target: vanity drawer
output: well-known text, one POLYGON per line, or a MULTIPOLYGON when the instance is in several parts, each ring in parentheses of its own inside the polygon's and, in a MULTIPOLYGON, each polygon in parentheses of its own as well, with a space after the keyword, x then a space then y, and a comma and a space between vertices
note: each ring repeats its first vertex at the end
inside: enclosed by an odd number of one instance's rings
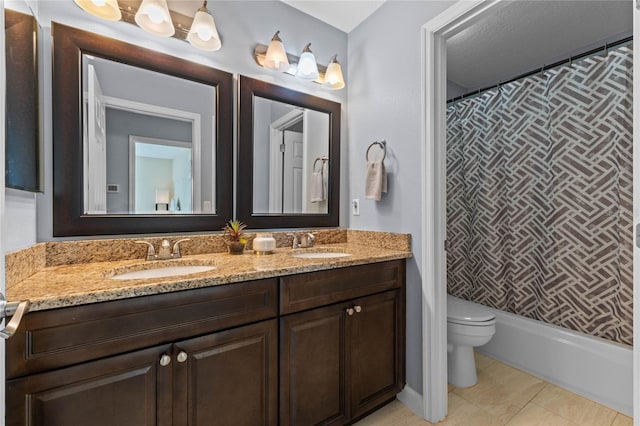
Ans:
POLYGON ((7 341, 6 366, 7 378, 12 378, 100 358, 216 331, 270 318, 277 316, 277 279, 273 278, 149 296, 30 313, 25 316, 16 334, 7 341))
POLYGON ((350 299, 401 287, 405 281, 405 260, 395 260, 358 266, 280 277, 280 314, 287 314, 330 304, 350 299))

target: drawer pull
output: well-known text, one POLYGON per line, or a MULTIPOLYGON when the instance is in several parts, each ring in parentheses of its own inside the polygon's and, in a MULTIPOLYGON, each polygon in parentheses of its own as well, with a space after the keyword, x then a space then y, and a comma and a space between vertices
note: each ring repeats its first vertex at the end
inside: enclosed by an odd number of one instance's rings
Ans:
POLYGON ((180 363, 182 363, 186 361, 188 357, 187 353, 181 350, 177 356, 177 361, 180 363))
POLYGON ((355 304, 354 309, 356 313, 360 313, 362 311, 362 307, 360 305, 356 305, 355 304))
POLYGON ((164 367, 169 365, 171 362, 171 358, 169 355, 165 354, 163 354, 160 359, 160 365, 164 367))
POLYGON ((354 309, 350 307, 346 309, 346 313, 350 316, 352 316, 354 313, 354 309))
POLYGON ((17 302, 7 302, 1 292, 0 295, 0 320, 9 316, 13 316, 3 330, 0 330, 0 337, 7 339, 14 335, 19 325, 24 314, 28 312, 30 303, 28 300, 17 302))

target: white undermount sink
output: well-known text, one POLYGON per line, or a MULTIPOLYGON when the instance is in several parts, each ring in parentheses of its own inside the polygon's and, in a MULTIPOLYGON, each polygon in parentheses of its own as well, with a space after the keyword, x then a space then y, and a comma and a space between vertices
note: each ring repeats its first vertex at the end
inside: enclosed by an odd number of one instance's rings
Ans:
POLYGON ((140 279, 159 278, 186 275, 204 272, 212 270, 216 268, 215 266, 172 266, 170 267, 166 267, 143 270, 136 271, 119 274, 110 277, 117 280, 140 279))
POLYGON ((312 248, 310 249, 302 249, 299 251, 295 251, 291 253, 291 256, 296 258, 311 259, 328 259, 335 258, 348 257, 352 255, 339 249, 325 248, 312 248))
POLYGON ((154 261, 142 263, 114 269, 105 272, 106 277, 117 280, 144 279, 161 278, 188 275, 214 270, 216 267, 212 262, 192 260, 186 260, 183 262, 173 260, 167 261, 154 261))

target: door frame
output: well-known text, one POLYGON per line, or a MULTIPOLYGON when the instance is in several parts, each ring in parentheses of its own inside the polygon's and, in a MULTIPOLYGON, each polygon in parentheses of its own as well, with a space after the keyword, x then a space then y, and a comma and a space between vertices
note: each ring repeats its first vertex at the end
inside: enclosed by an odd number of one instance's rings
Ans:
MULTIPOLYGON (((635 342, 633 352, 633 397, 634 405, 633 410, 634 424, 640 424, 640 387, 640 252, 638 234, 634 231, 633 272, 633 337, 635 342)), ((633 218, 634 229, 640 228, 640 147, 640 111, 640 66, 637 66, 636 58, 640 58, 640 43, 634 43, 633 48, 634 53, 633 76, 633 188, 633 218)), ((633 24, 633 33, 634 41, 640 39, 640 0, 632 1, 633 24)))
MULTIPOLYGON (((447 413, 447 372, 446 287, 446 256, 444 247, 446 232, 446 40, 479 20, 489 11, 493 12, 507 3, 499 0, 477 0, 473 1, 459 1, 422 26, 422 112, 423 116, 421 133, 422 181, 422 239, 424 246, 421 260, 422 270, 423 312, 423 417, 433 423, 444 419, 447 413)), ((634 232, 634 342, 640 342, 640 251, 638 235, 634 232)), ((640 67, 633 66, 634 81, 633 142, 634 147, 640 146, 640 67)), ((640 227, 640 149, 633 149, 633 178, 634 192, 633 196, 634 226, 640 227)), ((636 344, 633 351, 633 375, 634 401, 640 400, 640 344, 636 344)), ((640 0, 635 0, 632 4, 634 39, 640 38, 640 0)), ((640 402, 634 405, 634 423, 640 425, 640 402)), ((634 47, 634 58, 640 58, 640 44, 636 43, 634 47)))
MULTIPOLYGON (((5 102, 0 102, 0 187, 3 191, 0 197, 0 227, 4 228, 8 225, 5 218, 5 118, 5 102)), ((4 424, 6 411, 5 394, 5 339, 0 339, 0 423, 4 424)), ((5 4, 4 0, 0 0, 0 28, 2 28, 0 40, 0 75, 6 75, 5 52, 5 34, 4 30, 5 24, 5 4)), ((3 260, 0 264, 0 291, 4 294, 6 289, 5 272, 5 263, 3 260)), ((6 78, 0 78, 0 99, 5 99, 6 93, 6 78)), ((4 259, 5 253, 5 245, 2 237, 0 239, 0 253, 4 259)), ((4 320, 0 320, 0 327, 4 327, 4 320)), ((0 232, 3 236, 5 232, 0 232)))
POLYGON ((459 1, 421 27, 422 57, 421 82, 422 88, 421 169, 422 195, 421 234, 423 249, 421 258, 422 290, 423 417, 433 423, 443 420, 447 414, 447 334, 446 311, 446 257, 445 252, 446 224, 446 82, 447 78, 446 61, 446 40, 484 17, 484 14, 507 4, 498 0, 475 0, 471 1, 459 1))

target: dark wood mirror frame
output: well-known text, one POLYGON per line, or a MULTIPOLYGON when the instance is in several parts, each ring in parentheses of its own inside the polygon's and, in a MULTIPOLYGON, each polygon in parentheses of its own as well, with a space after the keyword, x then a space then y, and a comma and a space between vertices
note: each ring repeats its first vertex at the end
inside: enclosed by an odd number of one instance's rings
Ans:
POLYGON ((245 223, 251 228, 289 228, 312 227, 334 227, 339 226, 340 176, 340 142, 341 120, 341 104, 262 81, 239 75, 239 92, 238 145, 237 188, 236 200, 237 204, 237 218, 245 223), (253 212, 253 134, 254 96, 327 113, 329 117, 329 175, 328 186, 329 190, 328 205, 328 214, 266 214, 253 212))
POLYGON ((40 136, 39 88, 37 44, 38 40, 38 24, 33 16, 5 8, 6 66, 6 81, 10 83, 6 87, 6 156, 5 187, 35 192, 42 192, 42 144, 40 136))
POLYGON ((233 78, 232 74, 165 54, 59 24, 52 23, 53 43, 53 236, 68 236, 130 234, 188 232, 219 230, 232 215, 232 189, 233 78), (81 61, 84 52, 115 61, 205 84, 215 87, 217 95, 215 140, 216 146, 216 214, 165 215, 85 215, 83 205, 83 139, 81 100, 81 61))

